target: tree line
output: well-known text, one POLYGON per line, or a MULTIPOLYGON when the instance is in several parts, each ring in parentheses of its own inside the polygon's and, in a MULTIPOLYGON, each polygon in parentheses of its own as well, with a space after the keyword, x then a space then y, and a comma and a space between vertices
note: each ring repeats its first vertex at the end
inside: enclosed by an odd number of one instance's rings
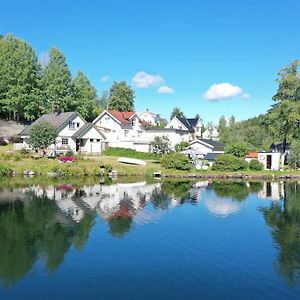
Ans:
POLYGON ((4 36, 0 35, 0 118, 22 122, 29 122, 33 121, 43 114, 48 113, 72 111, 78 111, 86 120, 92 120, 106 108, 122 110, 134 110, 134 90, 124 82, 126 81, 114 82, 109 91, 104 91, 100 97, 97 96, 97 92, 87 77, 82 71, 78 71, 75 77, 73 78, 63 53, 57 48, 51 48, 49 52, 49 61, 46 63, 39 62, 32 46, 25 41, 10 34, 4 36))

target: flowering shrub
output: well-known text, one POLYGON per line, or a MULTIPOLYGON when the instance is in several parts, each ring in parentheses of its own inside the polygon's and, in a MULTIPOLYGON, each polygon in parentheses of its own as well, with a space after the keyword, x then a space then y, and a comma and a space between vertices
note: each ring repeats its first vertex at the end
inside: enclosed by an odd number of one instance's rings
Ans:
POLYGON ((57 159, 61 162, 75 162, 76 160, 76 158, 71 156, 62 156, 57 159))

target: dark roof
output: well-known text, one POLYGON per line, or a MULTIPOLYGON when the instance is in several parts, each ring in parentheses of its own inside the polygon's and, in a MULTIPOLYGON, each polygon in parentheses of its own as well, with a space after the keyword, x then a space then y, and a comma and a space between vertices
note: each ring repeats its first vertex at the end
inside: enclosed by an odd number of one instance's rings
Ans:
POLYGON ((85 124, 78 130, 72 135, 72 138, 79 138, 83 136, 90 128, 94 127, 99 134, 104 138, 105 138, 105 135, 92 123, 87 123, 85 124))
POLYGON ((147 130, 145 131, 153 131, 168 132, 175 132, 180 134, 181 133, 187 133, 190 131, 186 130, 179 129, 173 128, 167 128, 153 127, 144 128, 147 130))
POLYGON ((71 120, 77 116, 79 114, 76 112, 66 112, 62 113, 55 113, 45 114, 40 117, 18 134, 21 135, 30 135, 31 130, 34 126, 43 122, 45 122, 49 123, 54 126, 57 130, 64 126, 65 125, 71 120))
POLYGON ((200 139, 200 141, 204 141, 202 142, 209 144, 215 148, 217 147, 218 148, 223 148, 223 150, 225 146, 224 144, 219 142, 212 139, 200 139))
POLYGON ((189 118, 181 117, 177 117, 178 120, 190 131, 194 131, 194 127, 197 125, 199 118, 189 118))
POLYGON ((203 159, 205 160, 214 161, 219 154, 220 153, 207 153, 205 157, 203 159))
MULTIPOLYGON (((270 147, 273 152, 283 152, 283 143, 277 143, 279 144, 272 143, 270 147)), ((286 145, 286 151, 290 150, 290 145, 288 142, 286 145)))

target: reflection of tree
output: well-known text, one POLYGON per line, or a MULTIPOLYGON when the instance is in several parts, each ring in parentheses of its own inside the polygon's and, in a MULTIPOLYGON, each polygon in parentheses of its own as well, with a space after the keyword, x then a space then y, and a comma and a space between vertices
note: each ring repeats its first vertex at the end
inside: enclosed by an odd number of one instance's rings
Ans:
POLYGON ((249 189, 251 193, 256 193, 260 192, 263 188, 263 182, 259 181, 261 182, 249 182, 249 189))
POLYGON ((300 200, 300 185, 296 183, 285 183, 285 197, 283 203, 272 203, 269 207, 260 209, 264 216, 266 223, 271 229, 273 239, 279 247, 279 254, 276 263, 276 268, 280 274, 282 274, 288 281, 291 286, 295 286, 300 277, 300 200))
POLYGON ((88 236, 88 232, 94 222, 95 216, 87 212, 79 223, 69 222, 59 222, 58 220, 63 219, 54 201, 50 201, 45 197, 37 197, 27 193, 25 201, 17 201, 13 203, 1 205, 0 210, 0 275, 5 285, 9 285, 23 277, 31 268, 37 259, 41 256, 46 257, 46 265, 49 270, 53 270, 63 261, 65 253, 68 251, 72 243, 82 246, 85 242, 88 236))
POLYGON ((217 182, 213 182, 212 187, 217 196, 222 197, 229 197, 235 199, 233 200, 241 201, 246 199, 246 198, 249 194, 249 190, 245 182, 222 181, 215 181, 217 182))

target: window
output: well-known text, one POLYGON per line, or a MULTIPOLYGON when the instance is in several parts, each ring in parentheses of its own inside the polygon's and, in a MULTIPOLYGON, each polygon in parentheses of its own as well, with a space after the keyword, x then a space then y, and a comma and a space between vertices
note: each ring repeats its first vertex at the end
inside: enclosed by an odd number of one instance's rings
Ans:
POLYGON ((142 133, 142 131, 138 131, 138 137, 140 137, 142 133))
POLYGON ((94 142, 94 140, 92 139, 90 139, 90 142, 94 142))
POLYGON ((127 135, 128 137, 129 131, 129 130, 125 130, 124 133, 125 138, 127 135))
POLYGON ((97 142, 100 142, 102 140, 98 139, 97 138, 97 142))
POLYGON ((78 129, 80 127, 80 123, 78 121, 77 126, 78 129))
POLYGON ((105 117, 105 119, 107 122, 110 118, 109 117, 105 117))
POLYGON ((69 124, 69 129, 75 129, 75 123, 71 122, 69 124))
POLYGON ((68 145, 68 139, 66 138, 62 138, 62 145, 68 145))

